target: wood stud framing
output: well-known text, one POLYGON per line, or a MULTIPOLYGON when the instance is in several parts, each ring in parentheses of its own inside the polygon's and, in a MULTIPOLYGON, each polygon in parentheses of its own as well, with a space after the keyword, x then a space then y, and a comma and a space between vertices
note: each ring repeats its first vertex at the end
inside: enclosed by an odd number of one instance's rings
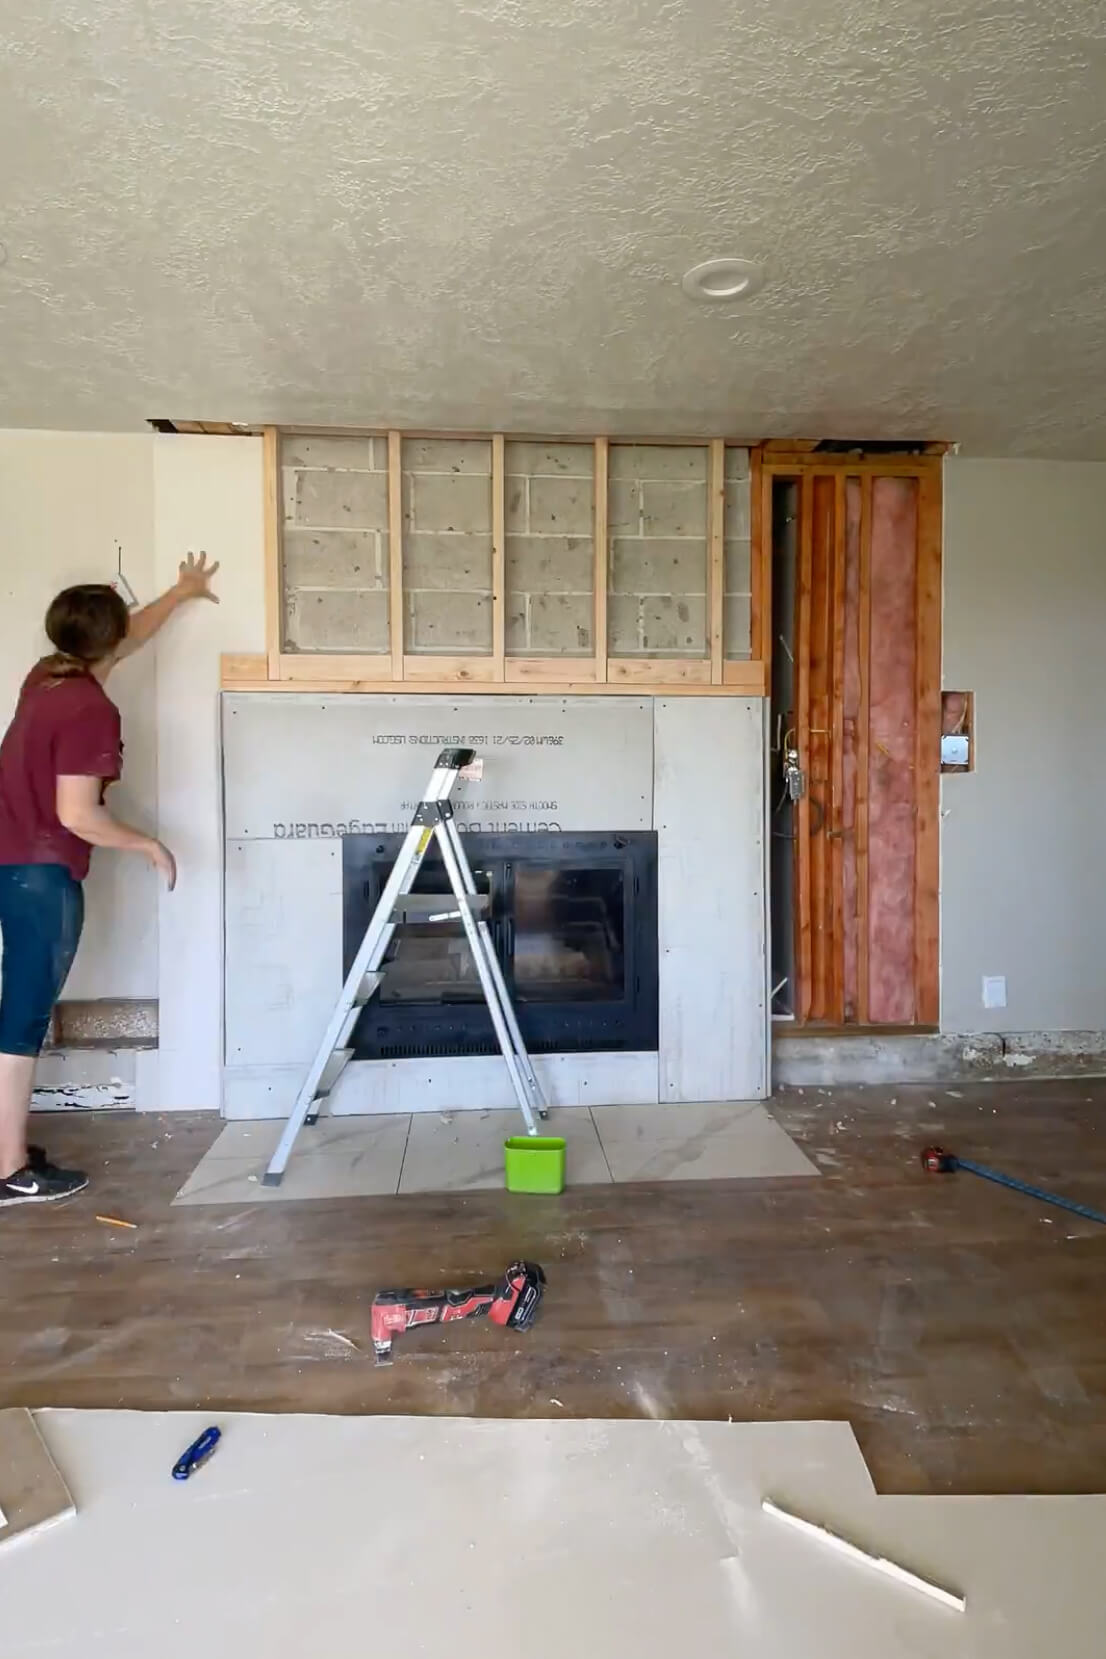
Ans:
MULTIPOLYGON (((454 439, 454 432, 387 433, 389 648, 387 655, 283 651, 283 598, 280 547, 282 513, 279 427, 263 428, 266 654, 233 654, 223 659, 223 683, 241 688, 282 689, 309 684, 317 689, 385 692, 410 682, 421 690, 450 692, 465 684, 498 691, 527 687, 549 693, 621 694, 647 686, 662 694, 768 696, 772 647, 771 580, 771 492, 774 477, 818 472, 859 477, 862 485, 862 559, 870 531, 871 483, 874 476, 919 477, 923 501, 940 499, 941 445, 921 457, 815 456, 812 445, 793 441, 748 446, 750 454, 751 620, 749 660, 726 658, 724 633, 725 439, 633 439, 634 444, 689 445, 708 449, 707 654, 702 658, 611 657, 608 648, 609 560, 609 439, 594 439, 594 567, 593 654, 586 658, 510 657, 506 651, 505 439, 502 434, 465 434, 488 439, 492 447, 492 653, 465 657, 408 653, 405 648, 404 542, 402 447, 405 437, 454 439)), ((931 726, 939 714, 940 686, 919 684, 920 724, 931 726)), ((939 509, 935 545, 919 562, 919 583, 940 583, 939 509)), ((364 436, 345 428, 296 428, 299 436, 364 436)), ((862 858, 863 802, 858 799, 858 853, 862 858)), ((545 441, 579 442, 579 438, 565 437, 545 441)), ((808 511, 813 504, 804 485, 808 511)))
POLYGON ((505 524, 506 520, 505 497, 505 440, 502 434, 496 434, 492 440, 491 483, 492 495, 492 678, 501 682, 505 680, 506 568, 505 563, 505 524))
POLYGON ((752 658, 770 667, 772 651, 771 588, 772 538, 770 532, 772 475, 762 466, 761 451, 752 450, 750 457, 751 650, 752 658))
MULTIPOLYGON (((749 660, 727 658, 725 632, 726 440, 634 439, 634 444, 688 444, 707 451, 707 635, 705 656, 695 658, 617 657, 609 652, 610 522, 610 439, 594 439, 594 571, 592 656, 512 657, 506 651, 507 590, 505 437, 501 434, 387 433, 389 648, 386 655, 284 651, 284 600, 281 561, 282 494, 280 428, 263 428, 265 651, 223 656, 222 684, 238 690, 389 693, 401 685, 447 695, 466 687, 486 693, 712 695, 769 696, 773 636, 771 580, 773 483, 781 477, 797 481, 799 509, 796 636, 795 738, 804 759, 823 743, 829 771, 821 783, 827 820, 816 858, 800 855, 795 869, 797 1017, 868 1025, 871 941, 869 927, 873 486, 880 477, 917 480, 915 731, 912 767, 916 807, 914 922, 915 1021, 918 1026, 935 1027, 939 1017, 939 766, 941 715, 941 488, 944 445, 930 445, 924 455, 818 454, 811 443, 785 441, 749 445, 751 619, 749 660), (453 440, 465 435, 491 442, 491 652, 483 655, 411 654, 405 648, 403 445, 405 437, 453 440), (848 649, 860 668, 854 746, 856 783, 844 779, 846 631, 851 626, 848 649), (856 874, 846 891, 842 827, 849 788, 856 874), (840 953, 845 905, 855 904, 855 968, 840 953), (850 532, 856 596, 851 623, 846 620, 846 537, 850 532), (827 638, 814 640, 817 615, 833 617, 827 638), (814 930, 825 923, 827 937, 819 942, 814 930), (814 722, 815 706, 829 717, 814 722)), ((812 852, 812 802, 804 794, 796 814, 797 843, 812 852)), ((299 436, 355 437, 369 435, 336 428, 296 429, 299 436)), ((578 436, 543 440, 579 444, 578 436)))
POLYGON ((263 501, 264 579, 266 615, 265 635, 268 679, 279 679, 283 624, 283 593, 280 532, 282 495, 280 473, 279 432, 270 426, 263 433, 263 501))
POLYGON ((593 575, 594 601, 593 624, 594 677, 597 683, 606 683, 608 676, 608 613, 609 487, 609 446, 607 438, 598 438, 594 450, 594 480, 595 496, 593 522, 593 540, 594 552, 593 575))
POLYGON ((867 1025, 869 1016, 868 855, 868 783, 870 760, 870 716, 871 538, 873 475, 861 476, 861 495, 859 541, 858 644, 861 690, 857 756, 856 845, 858 926, 857 945, 857 1024, 867 1025))
POLYGON ((389 633, 391 678, 398 681, 404 679, 405 613, 403 565, 402 441, 399 432, 388 432, 388 475, 387 486, 389 537, 389 633))
POLYGON ((710 445, 708 472, 708 632, 711 685, 718 686, 723 683, 724 651, 724 530, 725 506, 725 446, 722 440, 713 440, 710 445))
MULTIPOLYGON (((224 659, 223 684, 241 689, 291 689, 308 685, 317 690, 388 692, 403 684, 445 693, 470 684, 483 692, 528 689, 548 693, 626 694, 647 686, 657 694, 766 696, 768 692, 769 592, 770 552, 759 551, 756 537, 763 474, 757 449, 750 447, 752 504, 752 583, 750 659, 726 660, 724 635, 725 439, 633 439, 634 444, 687 445, 708 450, 707 653, 703 658, 615 657, 608 650, 609 560, 609 439, 594 439, 594 567, 593 650, 591 657, 515 658, 506 653, 507 589, 505 439, 503 434, 387 433, 389 648, 387 655, 284 651, 281 556, 280 428, 264 427, 266 646, 265 657, 237 654, 224 659), (484 438, 491 442, 492 594, 492 648, 489 655, 456 656, 407 652, 405 643, 403 445, 405 437, 455 439, 462 436, 484 438)), ((296 429, 297 437, 384 436, 333 428, 296 429)), ((578 437, 545 441, 579 442, 578 437)))
POLYGON ((765 451, 760 468, 765 486, 753 495, 755 585, 756 549, 771 551, 772 479, 791 479, 798 485, 799 517, 795 645, 796 661, 795 718, 797 745, 825 821, 820 826, 808 791, 798 804, 795 878, 796 1018, 832 1029, 867 1027, 872 1017, 869 995, 875 965, 870 920, 870 793, 873 752, 871 686, 873 630, 873 498, 878 479, 913 479, 917 488, 916 572, 911 641, 903 643, 914 659, 913 733, 908 766, 915 817, 912 935, 915 1027, 935 1028, 939 1020, 939 776, 941 713, 941 454, 905 458, 870 456, 816 456, 806 451, 765 451), (854 638, 859 677, 859 705, 856 713, 853 841, 856 940, 855 1003, 848 990, 843 952, 845 888, 843 865, 850 852, 844 827, 845 673, 847 610, 845 594, 848 481, 859 494, 854 638))
POLYGON ((915 918, 915 976, 918 1024, 937 1026, 939 1019, 939 805, 939 767, 941 720, 942 514, 940 475, 931 469, 919 478, 918 495, 915 776, 917 783, 915 918))
MULTIPOLYGON (((846 476, 840 471, 833 479, 833 528, 829 718, 832 730, 830 749, 831 758, 830 795, 833 830, 830 845, 830 904, 832 935, 835 941, 843 940, 845 871, 844 823, 845 793, 844 761, 846 577, 846 476)), ((834 1020, 841 1022, 845 1019, 844 951, 836 948, 830 955, 829 1005, 834 1020)))
MULTIPOLYGON (((813 535, 813 480, 809 475, 801 478, 799 510, 800 526, 796 634, 797 665, 796 688, 796 741, 802 764, 806 766, 810 751, 810 673, 813 582, 812 559, 813 535)), ((810 1019, 813 991, 813 955, 811 870, 809 858, 799 857, 796 872, 796 954, 798 977, 796 1014, 801 1023, 810 1019)), ((797 831, 800 846, 808 846, 811 838, 811 807, 809 787, 798 802, 797 831)), ((770 540, 770 519, 764 526, 762 539, 770 540)))

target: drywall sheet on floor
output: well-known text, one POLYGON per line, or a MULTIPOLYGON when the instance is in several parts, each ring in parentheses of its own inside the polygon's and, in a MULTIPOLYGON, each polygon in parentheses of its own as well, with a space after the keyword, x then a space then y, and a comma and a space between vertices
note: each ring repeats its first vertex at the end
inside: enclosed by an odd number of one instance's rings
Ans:
POLYGON ((764 855, 764 702, 756 698, 659 698, 655 706, 660 1004, 660 1101, 719 1101, 761 1098, 768 1095, 765 860, 764 855))
POLYGON ((70 1659, 303 1659, 304 1654, 449 1654, 454 1659, 557 1659, 581 1651, 608 1659, 670 1659, 674 1653, 763 1655, 776 1659, 1027 1659, 1095 1654, 1101 1647, 1101 1559, 1106 1536, 1106 1498, 879 1498, 847 1425, 222 1416, 223 1439, 213 1459, 183 1486, 169 1477, 175 1459, 212 1418, 193 1415, 63 1411, 39 1413, 39 1427, 78 1500, 78 1519, 4 1555, 4 1651, 19 1659, 37 1652, 70 1659), (793 1533, 760 1511, 764 1495, 968 1596, 967 1612, 956 1614, 793 1533))
POLYGON ((412 694, 330 697, 281 694, 227 694, 223 700, 227 836, 232 839, 332 839, 348 833, 406 830, 442 748, 470 746, 484 758, 484 779, 459 786, 454 803, 459 828, 485 832, 639 830, 652 827, 653 721, 651 701, 625 698, 444 697, 412 694))

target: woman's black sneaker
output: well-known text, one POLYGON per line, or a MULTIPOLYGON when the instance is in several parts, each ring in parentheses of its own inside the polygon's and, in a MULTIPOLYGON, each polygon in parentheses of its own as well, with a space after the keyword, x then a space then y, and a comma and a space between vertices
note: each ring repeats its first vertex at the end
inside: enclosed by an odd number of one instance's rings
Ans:
POLYGON ((29 1162, 22 1168, 0 1182, 0 1206, 19 1203, 47 1202, 69 1197, 83 1190, 89 1184, 85 1172, 60 1169, 49 1162, 41 1148, 29 1148, 29 1162))

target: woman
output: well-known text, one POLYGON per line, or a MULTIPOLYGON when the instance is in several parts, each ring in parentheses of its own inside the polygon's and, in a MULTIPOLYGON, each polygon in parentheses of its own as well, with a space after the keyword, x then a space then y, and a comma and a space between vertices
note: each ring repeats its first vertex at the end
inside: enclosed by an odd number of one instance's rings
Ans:
POLYGON ((3 940, 0 985, 0 1205, 53 1200, 71 1195, 89 1184, 84 1172, 59 1169, 25 1140, 35 1064, 77 948, 84 916, 83 886, 94 846, 141 854, 174 886, 177 873, 172 855, 159 841, 114 819, 103 804, 105 789, 120 776, 122 753, 119 712, 103 688, 113 665, 148 641, 180 603, 193 598, 216 599, 209 586, 219 566, 188 554, 174 588, 132 616, 117 591, 106 585, 84 585, 63 590, 49 606, 44 627, 55 650, 34 667, 23 685, 14 717, 0 747, 0 936, 3 940))

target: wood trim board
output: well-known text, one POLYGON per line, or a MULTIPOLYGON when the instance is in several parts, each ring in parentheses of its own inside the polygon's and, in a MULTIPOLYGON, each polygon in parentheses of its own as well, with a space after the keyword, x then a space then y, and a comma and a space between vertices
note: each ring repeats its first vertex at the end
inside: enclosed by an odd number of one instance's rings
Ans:
MULTIPOLYGON (((637 696, 647 687, 648 695, 662 697, 705 696, 760 698, 765 695, 761 663, 734 663, 727 666, 736 673, 729 683, 713 687, 700 671, 699 681, 650 680, 637 675, 599 683, 590 677, 590 659, 506 659, 507 679, 499 682, 490 678, 491 658, 475 659, 405 658, 427 671, 428 677, 396 681, 371 666, 376 659, 367 659, 364 674, 347 667, 330 679, 284 673, 277 679, 266 678, 267 659, 259 654, 230 653, 222 658, 221 689, 247 692, 354 694, 388 695, 404 690, 455 696, 469 686, 480 694, 590 695, 637 696), (436 663, 454 664, 451 677, 429 678, 436 663), (469 664, 485 665, 486 680, 468 672, 469 664), (555 663, 560 673, 560 679, 546 678, 555 663), (527 671, 536 666, 538 672, 531 677, 527 671)), ((662 668, 664 664, 645 663, 634 666, 662 668)))

